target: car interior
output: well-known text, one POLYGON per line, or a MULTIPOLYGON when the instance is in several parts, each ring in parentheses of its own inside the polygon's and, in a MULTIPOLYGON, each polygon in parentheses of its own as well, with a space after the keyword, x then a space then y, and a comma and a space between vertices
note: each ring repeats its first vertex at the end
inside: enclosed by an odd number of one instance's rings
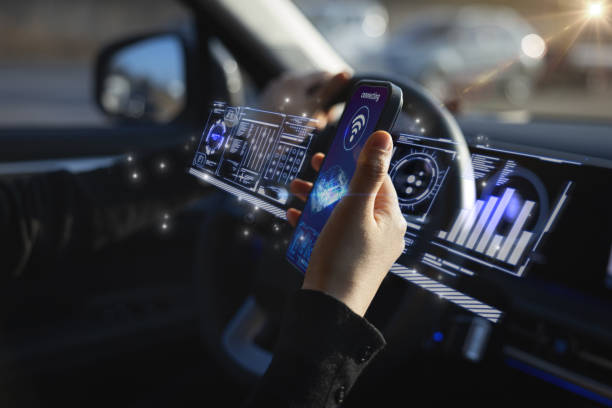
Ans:
MULTIPOLYGON (((528 61, 515 73, 500 62, 514 51, 487 58, 486 71, 456 84, 449 79, 461 66, 445 51, 452 69, 444 73, 436 52, 400 50, 402 39, 379 43, 381 22, 397 25, 396 33, 425 33, 426 21, 403 3, 424 7, 422 2, 316 2, 281 0, 166 0, 181 11, 182 19, 107 39, 93 52, 82 81, 98 122, 87 122, 78 105, 65 123, 59 117, 37 122, 35 108, 27 108, 24 121, 12 121, 28 81, 18 81, 20 71, 0 62, 0 107, 0 176, 9 177, 64 170, 77 174, 133 161, 152 152, 179 147, 186 153, 183 177, 196 180, 189 172, 214 103, 254 108, 264 87, 282 74, 316 71, 351 72, 351 82, 334 101, 341 109, 351 87, 361 79, 391 81, 403 90, 403 107, 392 133, 398 139, 390 170, 408 226, 405 251, 385 279, 365 317, 383 332, 388 346, 363 373, 342 406, 448 405, 458 402, 480 406, 555 405, 584 407, 612 405, 612 215, 608 201, 612 193, 612 124, 603 65, 598 74, 588 73, 587 83, 599 88, 591 99, 577 92, 564 101, 553 77, 562 60, 550 44, 550 57, 531 58, 547 35, 529 34, 535 29, 502 12, 482 12, 492 25, 516 27, 528 61), (409 176, 416 166, 431 176, 416 195, 409 176), (541 78, 552 78, 554 93, 540 97, 541 78), (423 60, 404 72, 398 66, 412 59, 423 60), (356 26, 347 18, 363 8, 356 26), (349 40, 339 42, 341 21, 349 40), (560 108, 540 108, 544 103, 559 103, 560 108), (402 23, 423 25, 410 31, 402 23), (369 41, 357 39, 363 28, 369 41)), ((4 406, 239 406, 269 366, 286 304, 304 277, 284 257, 293 230, 287 222, 245 200, 199 179, 199 200, 178 212, 165 213, 138 232, 93 252, 68 253, 31 274, 3 278, 0 300, 0 399, 4 406)), ((327 149, 337 129, 333 121, 316 133, 307 155, 327 149)), ((479 12, 466 6, 458 13, 471 34, 479 12)), ((485 52, 479 33, 469 40, 474 49, 469 70, 485 52)), ((73 98, 61 83, 53 83, 55 97, 73 98)), ((592 19, 604 3, 584 3, 592 19)), ((303 168, 299 177, 314 180, 314 170, 303 168)), ((112 2, 120 13, 125 3, 112 2)))

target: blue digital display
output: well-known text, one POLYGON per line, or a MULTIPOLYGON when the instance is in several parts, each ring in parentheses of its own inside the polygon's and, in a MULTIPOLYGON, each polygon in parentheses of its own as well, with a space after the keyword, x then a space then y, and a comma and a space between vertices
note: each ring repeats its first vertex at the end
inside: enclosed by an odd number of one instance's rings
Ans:
POLYGON ((289 194, 288 184, 297 177, 307 161, 307 157, 310 144, 315 136, 316 120, 303 116, 295 116, 245 107, 231 107, 222 102, 215 102, 189 172, 193 175, 258 207, 284 220, 289 194))
MULTIPOLYGON (((592 184, 599 176, 600 169, 583 166, 578 162, 475 145, 470 147, 476 195, 470 207, 440 211, 441 199, 448 191, 451 170, 458 152, 451 140, 398 133, 388 173, 397 192, 399 205, 408 225, 404 253, 391 269, 392 273, 493 322, 500 320, 503 311, 496 308, 494 295, 480 290, 472 282, 499 276, 524 277, 528 269, 534 269, 534 276, 606 296, 612 285, 612 259, 609 242, 581 238, 592 236, 593 225, 604 224, 608 210, 604 203, 570 204, 572 197, 588 196, 592 184), (604 270, 593 274, 577 274, 570 272, 580 268, 581 258, 550 256, 559 247, 570 253, 588 253, 599 241, 606 252, 604 270), (551 234, 562 214, 569 242, 562 233, 551 234), (434 228, 423 247, 415 245, 424 235, 422 231, 434 224, 434 228), (575 262, 573 268, 566 265, 575 262)), ((310 146, 315 136, 315 120, 245 107, 232 107, 217 102, 213 107, 189 172, 204 181, 280 218, 284 218, 289 196, 289 184, 309 162, 310 146)), ((376 126, 388 97, 385 87, 362 87, 353 96, 346 110, 292 240, 286 243, 288 260, 304 272, 318 236, 334 207, 347 192, 361 148, 376 126)))
POLYGON ((392 269, 391 272, 495 323, 501 318, 502 311, 486 303, 490 298, 478 295, 478 300, 463 291, 471 288, 469 283, 485 276, 500 273, 521 278, 532 263, 535 250, 552 227, 568 200, 569 193, 574 183, 568 178, 558 176, 562 168, 567 168, 570 175, 579 163, 505 151, 483 146, 471 146, 473 177, 476 189, 476 199, 469 208, 457 208, 452 211, 435 214, 436 220, 440 222, 428 244, 418 253, 410 252, 436 206, 440 192, 447 187, 448 174, 457 154, 453 141, 406 134, 399 134, 390 166, 390 175, 397 192, 401 210, 408 223, 405 239, 405 254, 392 269))
POLYGON ((302 215, 287 251, 287 258, 292 264, 305 273, 313 247, 319 234, 335 206, 348 190, 348 184, 354 173, 359 154, 369 135, 375 130, 388 97, 388 89, 383 86, 360 86, 348 102, 338 128, 336 136, 333 141, 312 192, 304 209, 302 215))

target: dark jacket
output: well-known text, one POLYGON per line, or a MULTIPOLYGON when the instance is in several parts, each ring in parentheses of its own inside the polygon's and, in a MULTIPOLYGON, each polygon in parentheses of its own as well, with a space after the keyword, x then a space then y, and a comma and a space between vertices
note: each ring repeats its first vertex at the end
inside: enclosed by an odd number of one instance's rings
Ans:
POLYGON ((140 229, 155 222, 161 222, 164 214, 181 207, 202 194, 203 190, 194 177, 187 176, 185 163, 189 163, 192 152, 186 151, 182 145, 180 149, 149 154, 131 161, 123 160, 111 167, 78 174, 61 171, 29 175, 0 177, 0 247, 2 251, 0 258, 0 279, 21 276, 27 268, 30 274, 39 275, 44 273, 50 263, 68 253, 81 253, 98 249, 110 243, 118 241, 140 229), (159 167, 163 160, 164 168, 159 167))
POLYGON ((246 403, 244 407, 336 407, 342 403, 362 371, 372 359, 385 345, 385 340, 379 331, 365 319, 357 315, 341 302, 330 296, 320 292, 309 290, 300 290, 295 295, 287 308, 279 339, 274 351, 274 357, 269 368, 246 403))

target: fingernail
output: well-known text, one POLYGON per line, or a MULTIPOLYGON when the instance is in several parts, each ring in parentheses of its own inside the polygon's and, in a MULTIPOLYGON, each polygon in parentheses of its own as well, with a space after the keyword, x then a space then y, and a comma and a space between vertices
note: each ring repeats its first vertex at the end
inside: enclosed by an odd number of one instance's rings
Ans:
POLYGON ((380 135, 377 135, 372 142, 372 147, 383 150, 388 151, 392 150, 392 141, 390 137, 384 136, 380 135))

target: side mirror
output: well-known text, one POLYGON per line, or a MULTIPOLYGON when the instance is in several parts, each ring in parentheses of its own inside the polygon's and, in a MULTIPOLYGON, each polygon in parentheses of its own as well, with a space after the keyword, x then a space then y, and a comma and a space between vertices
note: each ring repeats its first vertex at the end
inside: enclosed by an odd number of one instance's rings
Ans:
POLYGON ((163 33, 131 39, 110 46, 101 53, 96 64, 95 92, 96 102, 103 112, 112 117, 128 121, 164 124, 174 121, 186 111, 187 103, 187 73, 186 66, 187 48, 181 36, 175 33, 163 33))

